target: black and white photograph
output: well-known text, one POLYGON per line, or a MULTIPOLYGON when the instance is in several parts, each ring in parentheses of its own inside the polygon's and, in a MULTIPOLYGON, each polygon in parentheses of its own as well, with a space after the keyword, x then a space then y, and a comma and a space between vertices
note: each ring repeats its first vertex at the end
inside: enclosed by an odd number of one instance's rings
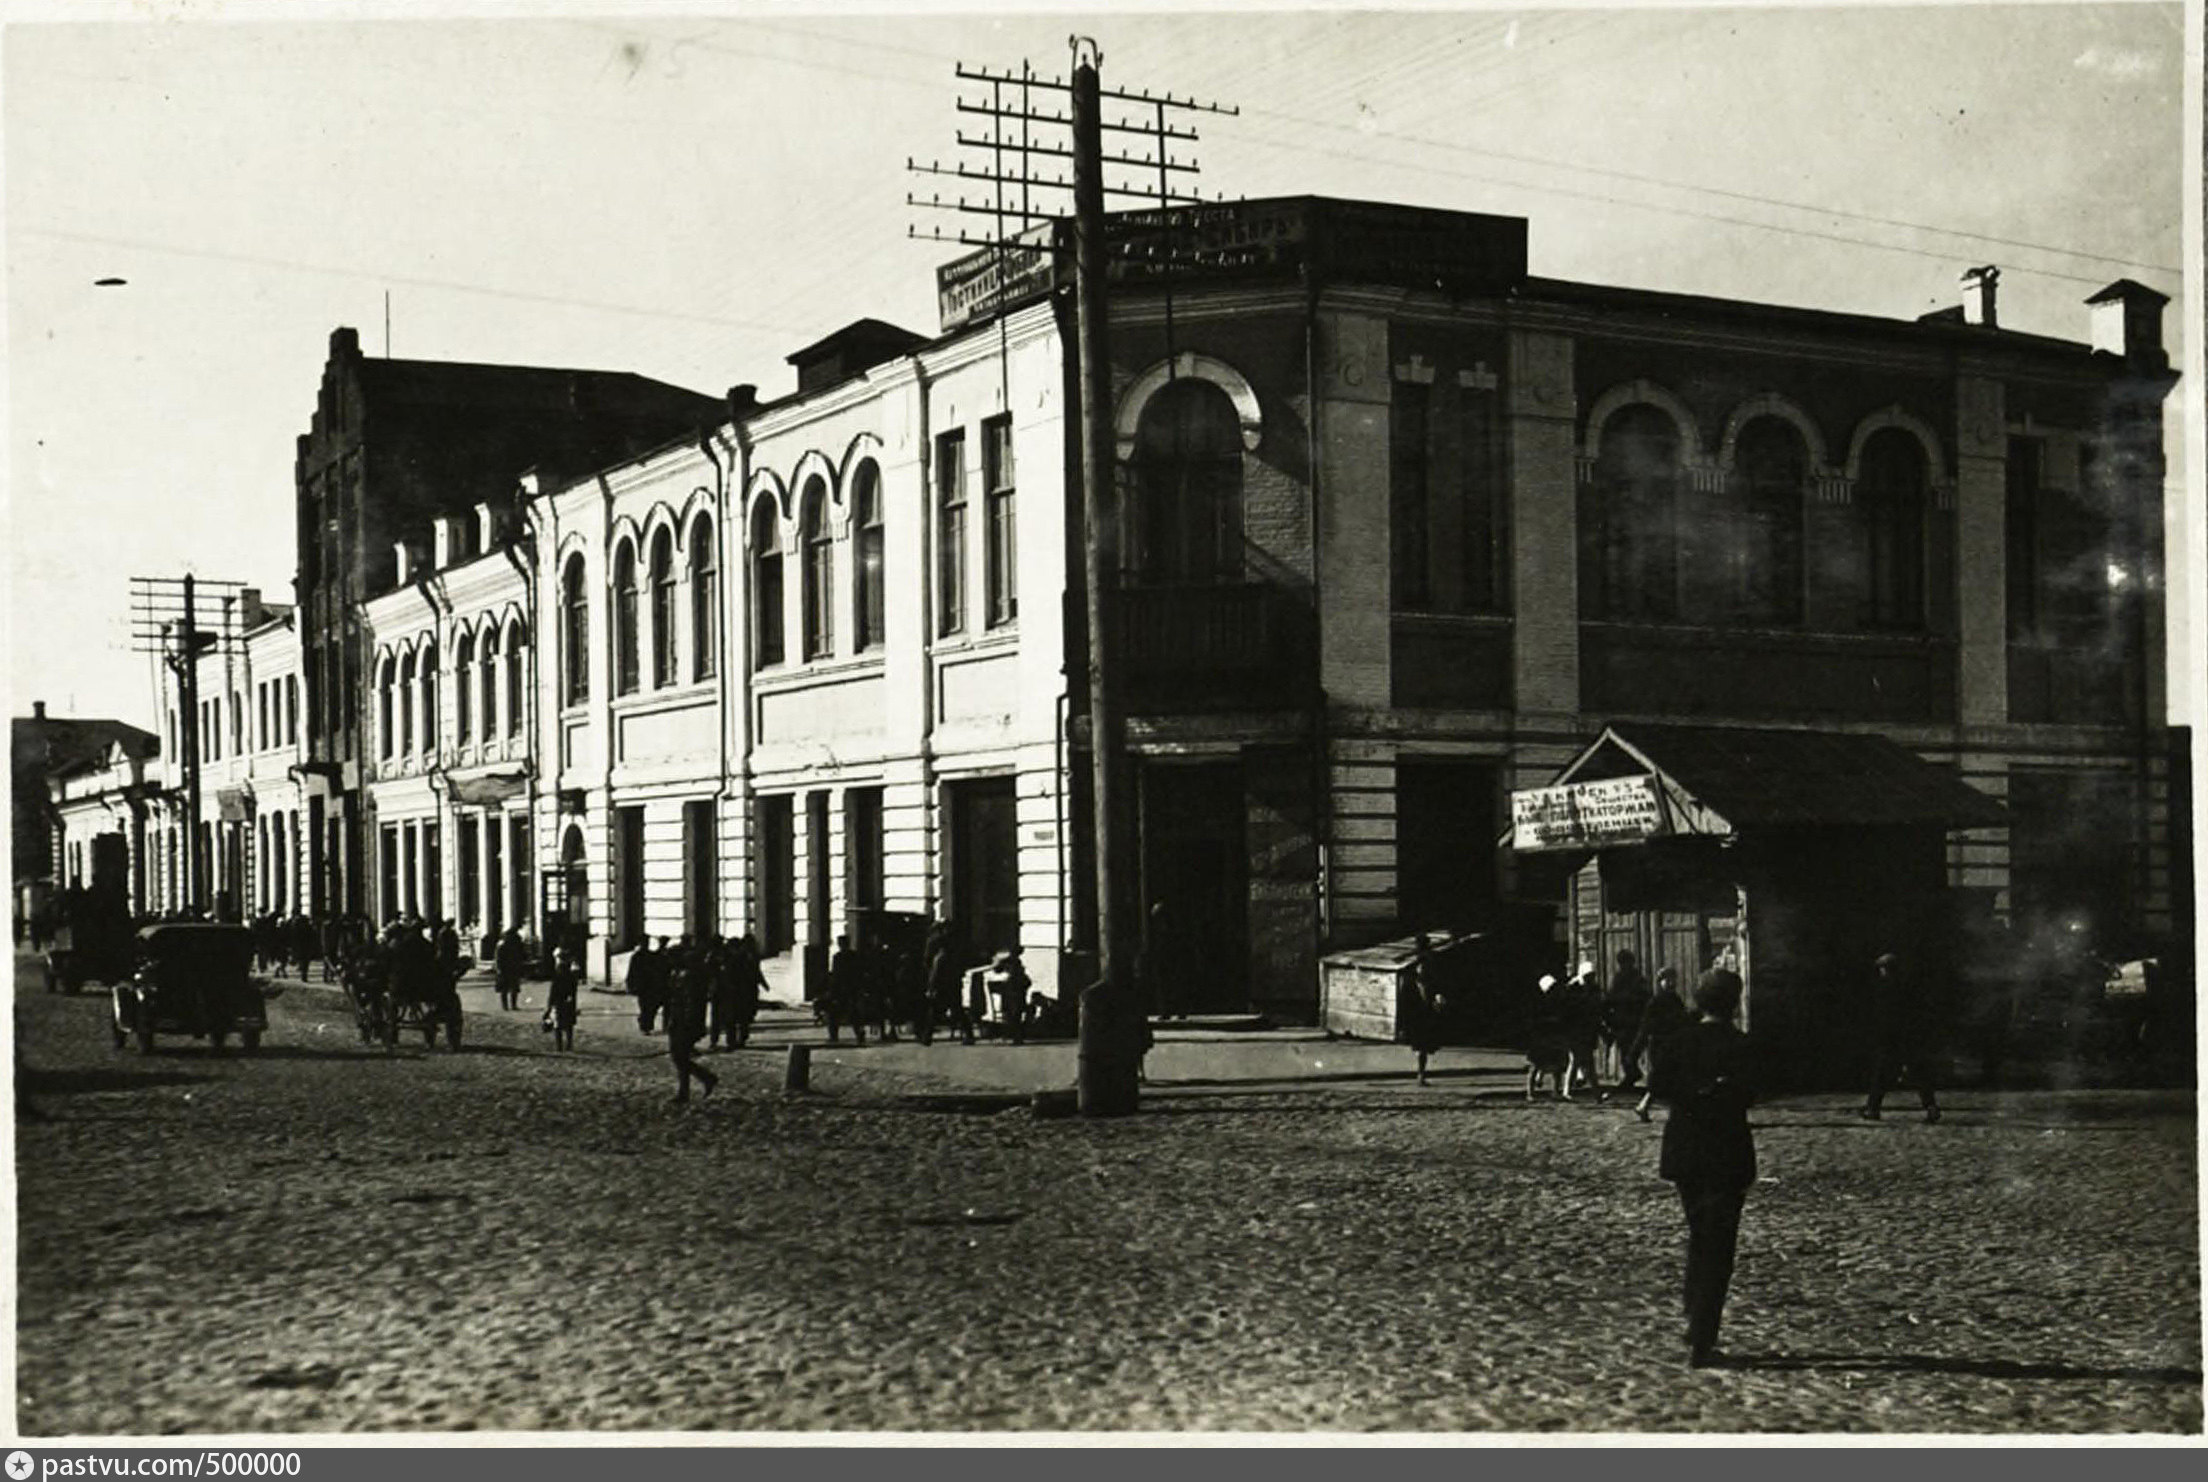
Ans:
POLYGON ((97 3, 0 14, 14 1111, 8 1131, 10 1444, 358 1442, 1075 1444, 1965 1438, 2203 1438, 2195 731, 2207 698, 2199 4, 1185 6, 603 3, 97 3))

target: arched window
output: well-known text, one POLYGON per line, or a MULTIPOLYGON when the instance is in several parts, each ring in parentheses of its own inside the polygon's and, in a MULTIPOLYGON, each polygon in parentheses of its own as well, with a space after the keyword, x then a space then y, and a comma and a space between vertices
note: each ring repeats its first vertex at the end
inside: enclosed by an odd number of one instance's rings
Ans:
POLYGON ((675 589, 671 532, 663 527, 652 540, 650 562, 653 645, 653 682, 655 689, 670 686, 677 681, 675 624, 676 618, 675 589))
POLYGON ((566 896, 566 929, 572 936, 588 935, 590 917, 588 878, 584 838, 580 827, 570 824, 562 838, 561 860, 566 896))
POLYGON ((861 652, 880 648, 885 640, 884 589, 884 540, 878 465, 870 460, 861 463, 853 475, 851 495, 855 536, 854 565, 854 648, 861 652))
POLYGON ((752 518, 752 618, 756 667, 763 668, 784 662, 784 596, 782 558, 778 546, 778 519, 773 500, 764 498, 756 505, 752 518))
POLYGON ((425 648, 422 663, 422 748, 425 755, 434 756, 440 744, 439 715, 439 697, 440 673, 437 647, 433 640, 425 648))
POLYGON ((472 742, 472 719, 471 672, 474 663, 475 641, 472 634, 462 634, 456 645, 456 685, 455 702, 456 745, 465 746, 472 742))
POLYGON ((616 696, 636 693, 640 682, 640 659, 636 557, 633 547, 625 538, 616 549, 613 570, 613 601, 615 664, 615 692, 616 696))
POLYGON ((560 657, 564 682, 563 697, 566 706, 581 705, 589 695, 589 645, 588 594, 583 557, 578 553, 567 562, 563 579, 560 657))
POLYGON ((825 481, 816 476, 806 483, 800 506, 802 553, 802 600, 804 656, 808 660, 831 656, 834 650, 833 595, 833 536, 828 516, 828 501, 825 481))
POLYGON ((1679 429, 1668 415, 1654 406, 1638 404, 1619 409, 1604 425, 1594 475, 1581 513, 1582 611, 1590 617, 1619 621, 1666 621, 1678 615, 1678 515, 1681 455, 1679 429))
MULTIPOLYGON (((480 675, 475 681, 479 686, 481 699, 481 735, 487 741, 499 736, 498 715, 498 669, 500 638, 496 626, 484 629, 480 650, 480 675)), ((463 692, 471 681, 464 668, 459 678, 463 692)))
POLYGON ((1150 583, 1199 583, 1238 580, 1242 573, 1242 442, 1238 415, 1226 392, 1206 379, 1174 380, 1150 397, 1140 416, 1134 452, 1135 494, 1134 571, 1150 583))
POLYGON ((713 521, 702 512, 693 522, 689 536, 689 556, 692 665, 692 680, 700 681, 712 678, 717 671, 719 597, 717 557, 713 521))
POLYGON ((1808 457, 1800 431, 1784 418, 1765 416, 1749 421, 1738 438, 1724 517, 1711 532, 1717 543, 1714 565, 1724 578, 1715 617, 1753 625, 1798 624, 1803 614, 1803 519, 1808 457))
POLYGON ((402 659, 399 670, 398 691, 400 718, 398 742, 399 753, 403 756, 412 754, 414 747, 414 703, 417 673, 417 657, 411 651, 402 659))
POLYGON ((1928 471, 1923 445, 1912 434, 1890 426, 1871 435, 1863 445, 1855 499, 1863 562, 1863 624, 1868 627, 1911 630, 1923 627, 1926 616, 1925 547, 1928 471))
POLYGON ((506 644, 506 720, 509 735, 520 736, 525 722, 524 689, 526 630, 517 620, 509 629, 506 644))
POLYGON ((395 663, 392 657, 387 654, 381 660, 378 670, 377 685, 379 732, 379 754, 384 759, 390 759, 395 753, 396 733, 394 721, 394 690, 396 679, 395 663))

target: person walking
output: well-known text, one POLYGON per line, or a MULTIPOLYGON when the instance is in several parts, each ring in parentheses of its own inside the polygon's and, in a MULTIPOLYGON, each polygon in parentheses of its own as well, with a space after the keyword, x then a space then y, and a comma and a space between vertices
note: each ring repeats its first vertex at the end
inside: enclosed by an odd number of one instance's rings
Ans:
POLYGON ((998 1017, 1013 1044, 1025 1044, 1028 994, 1033 984, 1023 965, 1019 950, 1012 947, 1000 953, 993 963, 990 978, 991 991, 996 1000, 998 1017))
POLYGON ((1558 990, 1558 1010, 1569 1060, 1562 1099, 1571 1100, 1575 1090, 1584 1089, 1601 1092, 1598 1068, 1595 1062, 1601 1029, 1602 1002, 1593 960, 1582 960, 1573 976, 1558 990))
MULTIPOLYGON (((545 1016, 553 1031, 556 1051, 574 1050, 574 1033, 579 1013, 580 966, 563 945, 555 950, 545 1016)), ((509 934, 509 943, 517 939, 517 934, 509 934)))
POLYGON ((1936 1124, 1942 1118, 1936 1095, 1934 1065, 1935 1018, 1925 989, 1905 974, 1900 956, 1888 951, 1875 959, 1870 1001, 1875 1054, 1874 1072, 1866 1101, 1858 1114, 1866 1120, 1879 1121, 1885 1094, 1905 1076, 1918 1094, 1927 1124, 1936 1124))
POLYGON ((1529 1104, 1534 1101, 1544 1079, 1552 1080, 1560 1099, 1571 1100, 1568 1078, 1570 1058, 1561 1009, 1558 978, 1552 974, 1545 974, 1539 979, 1536 998, 1527 1015, 1525 1045, 1527 1064, 1526 1097, 1529 1104))
MULTIPOLYGON (((1620 951, 1616 957, 1616 967, 1603 997, 1602 1036, 1616 1058, 1619 1076, 1616 1090, 1627 1094, 1640 1087, 1639 1028, 1652 998, 1649 984, 1633 951, 1620 951)), ((1600 1099, 1608 1100, 1607 1091, 1600 1099)))
MULTIPOLYGON (((1646 1059, 1652 1086, 1655 1064, 1666 1052, 1670 1040, 1694 1018, 1679 991, 1679 975, 1676 968, 1667 966, 1659 970, 1655 990, 1644 1011, 1634 1039, 1636 1061, 1646 1059)), ((1653 1092, 1645 1087, 1633 1110, 1642 1122, 1650 1121, 1653 1092)))
POLYGON ((1732 1274, 1745 1195, 1755 1181, 1756 1159, 1747 1113, 1753 1098, 1753 1067, 1748 1039, 1734 1027, 1741 1000, 1741 979, 1726 968, 1713 968, 1696 983, 1693 1018, 1656 1057, 1649 1080, 1652 1091, 1667 1107, 1658 1174, 1679 1190, 1688 1230, 1684 1301, 1690 1366, 1702 1369, 1721 1362, 1716 1340, 1732 1274))
POLYGON ((1415 939, 1412 958, 1406 966, 1400 999, 1400 1033, 1405 1044, 1415 1052, 1417 1083, 1422 1086, 1428 1085, 1429 1058, 1442 1048, 1444 1002, 1436 980, 1429 936, 1421 932, 1415 939))
POLYGON ((626 972, 626 987, 635 1000, 639 1032, 649 1036, 665 1002, 667 992, 666 963, 663 950, 655 951, 651 940, 647 935, 631 955, 626 972))
POLYGON ((838 935, 830 965, 828 985, 823 1004, 830 1045, 838 1043, 841 1026, 848 1023, 852 1029, 856 1046, 863 1047, 866 1042, 863 964, 851 946, 848 935, 838 935))
POLYGON ((685 1104, 690 1098, 690 1084, 693 1078, 701 1083, 703 1096, 711 1096, 719 1077, 696 1060, 696 1044, 705 1032, 706 1003, 704 979, 686 953, 673 959, 668 975, 665 1002, 665 1024, 670 1056, 679 1081, 674 1101, 685 1104))
POLYGON ((525 966, 526 952, 519 930, 510 930, 499 939, 494 951, 494 964, 498 996, 502 1009, 513 1010, 520 1008, 522 974, 525 966))
POLYGON ((716 982, 716 997, 714 1007, 714 1040, 732 1050, 746 1046, 766 988, 759 951, 754 938, 747 934, 729 943, 716 982))
POLYGON ((975 1043, 974 1025, 965 1003, 961 955, 948 922, 938 922, 931 932, 927 963, 927 981, 931 1010, 939 1021, 958 1030, 965 1045, 975 1043))

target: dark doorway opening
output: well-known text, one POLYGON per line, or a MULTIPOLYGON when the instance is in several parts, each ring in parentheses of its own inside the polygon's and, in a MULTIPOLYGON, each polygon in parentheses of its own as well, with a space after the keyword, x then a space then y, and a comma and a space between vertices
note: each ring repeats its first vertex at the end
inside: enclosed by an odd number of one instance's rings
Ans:
POLYGON ((755 857, 758 866, 760 947, 763 955, 774 956, 789 950, 795 939, 794 800, 790 794, 760 797, 757 802, 755 857))
POLYGON ((1140 807, 1144 954, 1162 983, 1169 984, 1170 1008, 1182 1012, 1240 1011, 1249 1008, 1249 860, 1243 767, 1239 761, 1191 763, 1146 763, 1141 772, 1140 807))
POLYGON ((613 868, 616 882, 618 913, 614 950, 627 950, 641 944, 646 932, 646 896, 643 864, 645 825, 645 810, 640 806, 630 806, 614 810, 615 830, 613 868))
POLYGON ((978 956, 1018 948, 1019 936, 1016 799, 1014 778, 998 777, 946 783, 947 839, 946 869, 952 919, 966 944, 978 956))
POLYGON ((1490 924, 1496 895, 1496 840, 1499 834, 1496 773, 1493 765, 1459 759, 1399 758, 1396 769, 1398 916, 1405 930, 1464 929, 1490 924))

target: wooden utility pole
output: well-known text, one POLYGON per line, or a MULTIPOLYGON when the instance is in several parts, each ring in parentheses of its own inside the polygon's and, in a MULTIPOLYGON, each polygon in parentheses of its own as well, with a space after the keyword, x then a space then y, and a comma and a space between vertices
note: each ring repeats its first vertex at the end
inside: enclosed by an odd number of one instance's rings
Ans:
POLYGON ((1086 1116, 1122 1115, 1135 1111, 1145 1009, 1133 971, 1140 933, 1133 796, 1124 745, 1124 707, 1115 658, 1122 533, 1113 432, 1107 270, 1113 251, 1105 205, 1109 196, 1126 197, 1164 213, 1202 202, 1173 183, 1198 167, 1169 153, 1174 141, 1195 141, 1196 131, 1169 123, 1168 109, 1232 114, 1233 109, 1166 95, 1112 91, 1101 87, 1101 50, 1093 40, 1076 36, 1070 80, 1040 76, 1024 66, 1016 76, 959 66, 958 77, 992 86, 988 103, 960 101, 960 111, 990 119, 987 136, 958 135, 959 145, 989 151, 987 167, 923 165, 907 160, 912 172, 993 185, 994 197, 983 201, 906 198, 909 205, 994 217, 995 236, 914 230, 912 236, 996 249, 995 311, 1002 314, 1019 292, 1009 263, 1039 250, 1035 231, 1056 232, 1066 192, 1071 195, 1087 660, 1097 931, 1098 978, 1080 997, 1079 1106, 1086 1116), (1106 153, 1102 138, 1107 131, 1131 136, 1154 153, 1106 153), (1029 101, 1035 92, 1067 94, 1069 113, 1041 111, 1029 101), (1071 160, 1072 178, 1036 173, 1036 158, 1071 160), (1035 191, 1060 191, 1058 208, 1032 206, 1035 191), (1127 107, 1130 117, 1106 118, 1106 99, 1127 107), (1029 131, 1036 124, 1071 132, 1038 139, 1029 131), (1108 180, 1107 167, 1142 172, 1108 180))
MULTIPOLYGON (((197 625, 196 602, 200 581, 188 573, 181 578, 133 578, 133 647, 157 655, 176 677, 178 691, 177 750, 185 797, 185 907, 196 915, 209 904, 207 855, 201 846, 202 763, 199 735, 197 660, 204 648, 220 644, 223 634, 204 634, 197 625)), ((222 581, 203 583, 229 592, 243 588, 239 582, 222 581)))

